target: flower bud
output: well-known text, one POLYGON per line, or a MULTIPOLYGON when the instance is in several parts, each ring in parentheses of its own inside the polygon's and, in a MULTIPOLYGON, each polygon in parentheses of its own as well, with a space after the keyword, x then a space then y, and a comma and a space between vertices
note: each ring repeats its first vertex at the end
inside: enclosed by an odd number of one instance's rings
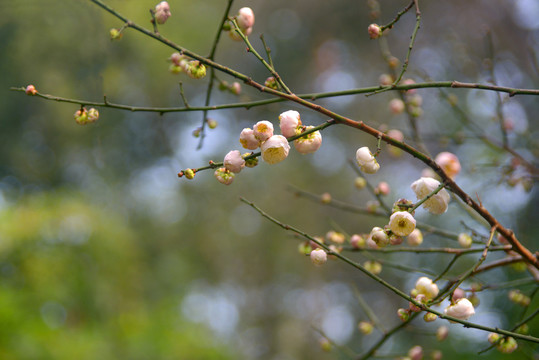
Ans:
POLYGON ((308 240, 303 242, 301 242, 298 246, 298 250, 301 255, 310 255, 310 253, 313 249, 311 247, 308 240))
POLYGON ((506 354, 514 352, 518 347, 518 345, 516 341, 513 337, 506 337, 501 340, 496 347, 497 350, 501 352, 506 354))
POLYGON ((381 74, 379 77, 379 81, 380 85, 385 86, 391 85, 393 82, 394 81, 392 76, 389 74, 381 74))
POLYGON ((474 306, 472 304, 467 298, 462 298, 458 300, 453 304, 448 306, 444 311, 446 315, 463 320, 470 318, 471 316, 475 314, 474 306))
POLYGON ((449 152, 443 152, 436 155, 435 161, 444 171, 450 178, 453 178, 460 173, 461 167, 459 160, 457 156, 449 152))
POLYGON ((208 118, 206 121, 209 129, 214 129, 218 126, 218 122, 214 119, 208 118))
MULTIPOLYGON (((320 131, 315 131, 299 138, 294 141, 294 146, 297 151, 302 154, 307 154, 316 152, 320 148, 322 141, 322 137, 320 131)), ((315 127, 312 126, 307 126, 305 130, 309 130, 315 127)))
POLYGON ((241 93, 241 84, 238 82, 233 82, 229 89, 233 94, 238 95, 241 93))
POLYGON ((255 137, 254 132, 252 129, 248 128, 244 128, 241 133, 239 141, 243 147, 250 150, 254 150, 258 148, 260 145, 260 141, 255 137))
POLYGON ((312 263, 316 266, 321 266, 327 262, 327 254, 323 249, 319 248, 311 251, 310 256, 312 263))
POLYGON ((362 334, 367 335, 371 334, 374 328, 372 323, 364 321, 360 321, 362 322, 359 322, 358 327, 359 330, 362 334))
POLYGON ((514 331, 517 333, 522 334, 524 335, 529 333, 529 328, 528 324, 525 323, 521 325, 514 331))
POLYGON ((403 113, 405 109, 405 105, 403 101, 400 99, 394 98, 396 99, 392 99, 389 103, 389 108, 392 113, 396 115, 403 113))
POLYGON ((253 12, 251 8, 247 7, 244 7, 240 9, 236 19, 238 25, 242 30, 253 27, 255 21, 255 17, 253 12))
POLYGON ((434 360, 442 360, 443 356, 441 351, 439 350, 435 350, 431 352, 431 359, 434 360))
POLYGON ((527 296, 518 290, 510 290, 508 294, 509 299, 513 302, 522 306, 525 307, 529 305, 531 301, 530 297, 527 296))
POLYGON ((225 157, 223 163, 226 169, 234 173, 239 173, 245 166, 245 161, 242 156, 240 152, 241 151, 235 150, 234 151, 230 151, 225 157))
POLYGON ((376 200, 370 200, 372 201, 368 201, 366 204, 367 211, 371 213, 375 213, 380 206, 380 203, 376 200))
POLYGON ((367 184, 366 179, 362 177, 357 177, 354 182, 354 186, 358 189, 360 190, 364 188, 367 184))
POLYGON ((374 174, 379 170, 380 166, 370 151, 368 147, 362 147, 357 150, 356 155, 356 159, 357 163, 362 171, 369 174, 374 174))
POLYGON ((264 86, 272 89, 276 90, 278 89, 278 85, 276 79, 273 77, 268 77, 265 81, 264 86))
POLYGON ((379 26, 376 24, 370 24, 368 28, 369 37, 372 39, 375 39, 381 36, 382 32, 380 26, 379 26))
MULTIPOLYGON (((402 85, 412 85, 416 83, 413 79, 405 79, 402 81, 402 85)), ((408 94, 414 94, 418 91, 415 89, 410 89, 405 92, 408 94)))
MULTIPOLYGON (((419 306, 410 301, 409 304, 409 310, 412 312, 421 312, 422 310, 423 309, 419 306)), ((423 294, 419 294, 415 296, 414 300, 422 304, 426 302, 427 300, 425 295, 423 294)))
POLYGON ((266 141, 261 145, 262 159, 263 157, 264 161, 270 164, 275 164, 285 159, 288 155, 290 147, 287 140, 284 136, 280 135, 273 135, 266 141))
MULTIPOLYGON (((392 129, 387 132, 387 135, 396 140, 401 142, 404 140, 404 136, 402 132, 400 130, 396 129, 392 129)), ((395 146, 391 145, 388 148, 389 153, 394 157, 399 157, 403 154, 403 150, 395 146)))
POLYGON ((344 243, 346 238, 345 235, 339 232, 333 231, 329 231, 326 235, 326 239, 331 242, 339 244, 343 244, 344 243))
POLYGON ((321 195, 320 200, 323 204, 327 204, 331 203, 332 199, 331 194, 327 192, 326 192, 321 195))
POLYGON ((449 329, 447 326, 443 325, 438 328, 436 332, 436 337, 438 341, 442 341, 446 339, 449 333, 449 329))
POLYGON ((268 121, 264 120, 256 123, 253 128, 253 133, 256 139, 257 139, 261 142, 263 142, 267 140, 271 137, 273 136, 274 128, 272 123, 268 121))
MULTIPOLYGON (((423 203, 423 207, 433 214, 443 214, 447 209, 450 198, 449 193, 445 189, 441 189, 438 193, 433 196, 423 203)), ((440 182, 432 178, 422 177, 411 185, 412 190, 414 191, 419 201, 426 197, 439 187, 440 182)))
POLYGON ((374 190, 375 194, 380 195, 388 195, 390 192, 390 187, 388 183, 383 181, 384 182, 381 182, 376 186, 374 190))
POLYGON ((403 240, 403 238, 394 234, 391 234, 390 237, 390 244, 393 245, 398 245, 402 244, 403 240))
POLYGON ((27 95, 31 95, 32 96, 37 94, 37 91, 34 85, 28 85, 25 90, 25 91, 27 95))
POLYGON ((196 79, 200 79, 206 76, 206 68, 204 64, 200 63, 200 61, 196 60, 191 60, 193 61, 189 61, 186 71, 187 74, 192 78, 196 79))
POLYGON ((198 138, 200 137, 201 129, 200 127, 197 128, 192 131, 192 133, 193 137, 198 138))
POLYGON ((188 168, 189 169, 184 170, 184 174, 186 178, 190 180, 194 178, 195 174, 195 173, 192 169, 188 168))
POLYGON ((352 247, 362 249, 360 248, 364 248, 366 244, 366 240, 361 236, 357 234, 355 234, 351 236, 350 241, 352 247))
POLYGON ((400 60, 397 58, 393 56, 390 56, 387 61, 390 68, 392 69, 396 69, 400 64, 400 60))
POLYGON ((214 175, 219 182, 226 185, 230 185, 233 181, 235 176, 236 175, 223 167, 218 169, 214 172, 214 175))
POLYGON ((488 336, 488 342, 491 344, 497 343, 500 338, 500 335, 496 333, 489 333, 488 336))
POLYGON ((422 233, 419 229, 415 228, 407 237, 407 243, 411 246, 416 246, 420 245, 423 241, 423 237, 422 233))
POLYGON ((330 341, 326 338, 320 338, 319 341, 320 346, 322 350, 326 352, 330 352, 332 350, 332 346, 330 341))
POLYGON ((403 322, 408 320, 410 316, 410 314, 409 310, 403 308, 399 308, 397 312, 397 313, 399 317, 403 322))
POLYGON ((98 110, 94 108, 90 108, 88 111, 88 113, 87 118, 88 122, 92 123, 97 121, 99 117, 99 114, 98 110))
POLYGON ((371 272, 371 273, 376 275, 381 273, 382 269, 382 265, 378 262, 376 261, 372 261, 368 260, 370 261, 366 261, 363 265, 367 271, 371 272))
POLYGON ((86 125, 88 122, 88 113, 85 107, 81 109, 77 110, 74 115, 75 121, 76 119, 77 124, 82 125, 86 125))
POLYGON ((175 65, 173 62, 171 65, 170 63, 168 70, 173 74, 178 74, 182 72, 183 72, 183 68, 179 65, 175 65))
POLYGON ((460 233, 458 236, 458 241, 461 247, 466 248, 470 248, 472 244, 472 239, 470 235, 465 233, 460 233))
POLYGON ((459 299, 467 297, 465 291, 460 288, 456 288, 453 293, 452 298, 451 296, 451 301, 454 302, 458 300, 459 299))
POLYGON ((111 40, 119 40, 122 38, 123 34, 119 29, 115 28, 111 28, 109 32, 111 40))
POLYGON ((159 24, 164 24, 171 15, 170 9, 169 5, 167 1, 163 1, 156 5, 154 14, 155 18, 155 21, 159 24))
POLYGON ((473 293, 468 298, 468 299, 472 304, 476 309, 480 304, 480 300, 477 294, 473 293))
MULTIPOLYGON (((258 165, 258 157, 255 157, 245 160, 245 166, 249 168, 252 168, 258 165)), ((244 159, 246 157, 251 155, 251 153, 245 153, 242 155, 244 159)))
POLYGON ((176 52, 172 54, 169 59, 174 65, 180 66, 180 61, 186 58, 178 52, 176 52))
POLYGON ((388 245, 389 243, 389 238, 387 234, 382 228, 378 227, 374 227, 371 231, 369 237, 371 239, 376 243, 378 247, 384 247, 388 245))
POLYGON ((438 287, 434 282, 433 284, 432 280, 427 277, 420 277, 417 281, 415 285, 415 289, 417 290, 418 294, 423 294, 429 300, 433 299, 434 298, 438 295, 439 291, 438 287))
POLYGON ((294 136, 298 134, 298 127, 302 125, 301 119, 300 118, 300 114, 296 111, 291 110, 284 112, 279 115, 280 127, 282 135, 288 138, 294 136))
POLYGON ((435 321, 438 317, 435 313, 426 312, 423 318, 425 322, 431 322, 435 321))
POLYGON ((422 360, 423 356, 423 350, 421 346, 418 345, 413 347, 409 350, 408 355, 409 356, 411 360, 422 360))
POLYGON ((410 213, 406 211, 399 211, 392 214, 390 218, 389 225, 390 228, 393 233, 399 236, 408 236, 415 229, 416 221, 410 213))

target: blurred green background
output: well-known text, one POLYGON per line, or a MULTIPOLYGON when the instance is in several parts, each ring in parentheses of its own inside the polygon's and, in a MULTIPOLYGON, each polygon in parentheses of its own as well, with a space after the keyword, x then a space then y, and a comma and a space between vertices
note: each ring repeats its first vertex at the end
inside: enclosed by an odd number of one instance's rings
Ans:
MULTIPOLYGON (((381 334, 361 335, 355 325, 366 318, 354 294, 358 289, 387 329, 399 323, 395 310, 408 304, 347 265, 333 261, 318 269, 297 252, 299 240, 264 219, 238 199, 244 196, 278 219, 316 236, 341 229, 349 234, 369 232, 373 226, 383 226, 388 220, 343 212, 295 197, 289 185, 317 194, 328 192, 335 198, 363 207, 372 196, 354 188, 355 173, 347 163, 359 146, 377 146, 374 139, 345 128, 332 127, 323 132, 323 145, 317 154, 301 156, 293 151, 284 163, 244 170, 228 188, 218 183, 209 171, 199 173, 193 181, 176 178, 179 170, 221 160, 229 150, 237 149, 240 130, 266 118, 277 125, 279 113, 292 108, 301 112, 304 125, 317 125, 328 119, 285 102, 257 108, 214 111, 208 114, 220 125, 207 133, 203 149, 195 150, 199 140, 191 135, 202 121, 202 113, 143 113, 101 108, 97 124, 79 127, 72 118, 78 106, 30 97, 8 89, 34 84, 40 92, 100 102, 105 94, 111 102, 145 106, 182 106, 178 83, 182 81, 190 105, 203 105, 207 82, 169 73, 167 60, 172 50, 128 28, 120 41, 110 42, 109 29, 123 24, 87 0, 24 0, 0 2, 0 114, 0 359, 313 359, 347 358, 347 350, 325 353, 319 348, 320 330, 336 343, 362 354, 381 334)), ((481 1, 421 2, 423 20, 407 75, 418 81, 425 79, 490 82, 489 62, 493 64, 498 85, 538 89, 539 7, 535 1, 481 1), (491 29, 495 57, 490 61, 485 29, 491 29)), ((232 15, 242 6, 251 6, 257 16, 251 42, 262 51, 258 35, 265 34, 277 69, 295 93, 330 91, 377 85, 379 75, 387 71, 376 41, 368 40, 369 8, 366 1, 234 1, 232 15)), ((530 180, 522 169, 511 167, 511 156, 486 146, 466 130, 438 90, 422 90, 424 114, 418 124, 430 152, 451 151, 458 155, 464 168, 456 181, 470 194, 478 193, 484 205, 532 249, 537 249, 537 189, 526 190, 530 180)), ((487 135, 499 140, 498 110, 513 123, 509 144, 529 160, 536 162, 539 103, 534 96, 505 97, 497 111, 497 94, 465 90, 451 90, 461 107, 487 135)), ((200 54, 208 55, 226 0, 170 0, 172 16, 159 30, 169 39, 200 54)), ((477 358, 476 352, 486 346, 486 333, 452 324, 449 339, 439 344, 432 335, 442 321, 426 324, 419 319, 380 349, 380 354, 404 355, 412 345, 423 345, 426 353, 440 348, 446 358, 477 358)), ((386 93, 371 97, 353 96, 317 101, 338 113, 377 127, 401 129, 409 142, 410 133, 405 115, 393 116, 386 105, 396 94, 386 93)), ((409 185, 420 176, 423 167, 407 155, 396 159, 382 151, 380 172, 368 178, 374 184, 387 180, 392 190, 385 201, 389 204, 402 197, 413 198, 409 185)), ((389 262, 380 275, 407 292, 422 273, 400 269, 394 264, 439 273, 451 259, 451 255, 376 255, 389 262)), ((482 292, 474 321, 490 326, 511 327, 522 317, 522 309, 507 300, 507 289, 482 292)), ((218 48, 216 60, 263 82, 268 75, 263 66, 238 43, 224 36, 218 48)), ((481 235, 489 232, 453 202, 447 215, 434 217, 418 209, 418 219, 458 234, 472 226, 481 235)), ((150 28, 149 11, 156 3, 145 0, 111 0, 107 3, 135 22, 150 28)), ((412 13, 405 15, 387 38, 393 54, 403 61, 415 20, 412 13)), ((268 98, 244 86, 241 96, 215 91, 212 103, 219 104, 268 98)), ((490 284, 525 278, 530 275, 509 269, 484 273, 477 281, 490 284)), ((409 1, 381 1, 381 23, 388 23, 409 1)), ((449 275, 456 275, 474 265, 477 254, 461 258, 449 275)), ((530 359, 536 347, 519 341, 520 349, 510 357, 530 359)), ((422 246, 456 246, 451 241, 428 234, 422 246)), ((508 357, 492 351, 483 356, 493 359, 508 357)), ((534 290, 533 284, 519 287, 527 295, 534 290)), ((529 325, 531 333, 537 336, 537 319, 529 325)), ((368 257, 355 253, 349 255, 362 263, 368 257)), ((219 80, 234 81, 226 75, 218 74, 219 80)), ((493 252, 488 261, 504 256, 493 252)))

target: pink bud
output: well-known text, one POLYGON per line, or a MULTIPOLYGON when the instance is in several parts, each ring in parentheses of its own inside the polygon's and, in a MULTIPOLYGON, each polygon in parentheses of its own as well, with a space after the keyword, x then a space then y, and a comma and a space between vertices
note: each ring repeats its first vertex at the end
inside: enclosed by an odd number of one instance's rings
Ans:
POLYGON ((449 152, 443 152, 436 155, 435 161, 446 173, 449 177, 453 178, 460 173, 461 167, 459 160, 457 156, 449 152))
POLYGON ((31 95, 32 96, 37 94, 37 91, 34 85, 28 85, 25 90, 25 91, 27 95, 31 95))
POLYGON ((170 7, 167 1, 161 1, 155 8, 155 19, 158 24, 164 24, 171 15, 170 8, 170 7))
POLYGON ((274 128, 272 123, 268 121, 264 120, 256 123, 253 128, 253 133, 256 139, 257 139, 261 142, 268 140, 271 136, 272 138, 273 134, 274 128))
POLYGON ((251 8, 247 7, 244 7, 240 9, 236 19, 237 22, 239 27, 243 30, 244 29, 250 28, 254 25, 255 19, 254 13, 253 12, 251 8))
POLYGON ((368 32, 371 39, 374 39, 379 38, 382 32, 380 26, 379 26, 376 24, 370 24, 368 28, 368 32))
POLYGON ((230 151, 225 157, 223 162, 226 169, 234 173, 239 173, 245 166, 245 161, 242 156, 240 152, 241 151, 235 150, 234 151, 230 151))
POLYGON ((282 135, 288 138, 297 135, 298 126, 303 125, 300 118, 300 114, 296 111, 290 110, 285 112, 284 112, 279 115, 280 127, 282 135))
MULTIPOLYGON (((316 152, 320 148, 322 141, 322 137, 320 131, 316 131, 294 140, 294 145, 297 151, 302 154, 307 154, 316 152)), ((308 126, 305 130, 309 130, 313 128, 313 126, 308 126)))
POLYGON ((400 99, 395 99, 397 98, 393 99, 389 102, 389 107, 390 111, 394 114, 400 114, 405 110, 405 106, 404 102, 400 99))
POLYGON ((250 150, 254 150, 258 148, 260 145, 260 141, 256 138, 252 129, 248 128, 244 128, 241 133, 239 141, 243 147, 250 150))

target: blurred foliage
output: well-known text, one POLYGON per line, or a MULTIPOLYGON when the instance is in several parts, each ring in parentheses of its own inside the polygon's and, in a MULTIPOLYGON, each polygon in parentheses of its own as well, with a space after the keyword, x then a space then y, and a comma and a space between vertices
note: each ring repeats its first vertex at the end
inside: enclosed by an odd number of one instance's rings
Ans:
MULTIPOLYGON (((210 158, 218 162, 231 149, 237 149, 240 130, 264 118, 277 123, 277 114, 290 108, 301 111, 304 124, 315 125, 327 119, 284 102, 266 107, 209 112, 220 126, 208 132, 202 151, 194 151, 199 141, 190 134, 201 124, 201 113, 158 114, 100 109, 101 116, 96 125, 80 127, 72 119, 77 106, 31 98, 8 89, 33 83, 40 92, 100 102, 104 94, 111 102, 145 106, 182 106, 177 82, 182 81, 190 105, 203 104, 207 82, 168 73, 170 49, 128 29, 120 41, 110 42, 109 29, 122 24, 86 0, 28 0, 0 2, 0 85, 0 325, 0 359, 259 359, 346 358, 346 350, 321 353, 317 329, 360 354, 380 335, 361 336, 355 326, 365 317, 353 293, 357 287, 387 329, 399 323, 396 310, 404 301, 337 261, 317 269, 297 252, 298 240, 265 220, 237 199, 242 195, 282 221, 319 236, 334 228, 351 234, 369 232, 373 225, 382 226, 387 220, 343 212, 292 196, 288 184, 315 193, 330 192, 334 198, 362 206, 373 197, 353 187, 355 174, 346 162, 360 145, 375 146, 375 140, 357 132, 331 126, 323 133, 324 141, 319 153, 303 156, 292 152, 286 162, 270 167, 264 164, 241 173, 229 188, 217 183, 210 172, 199 173, 192 182, 175 177, 180 168, 204 166, 210 158)), ((233 12, 243 6, 252 6, 257 17, 251 41, 261 51, 258 35, 264 33, 278 71, 296 93, 338 90, 377 84, 379 75, 387 71, 376 41, 369 41, 366 30, 370 20, 366 1, 255 1, 234 3, 233 12)), ((520 8, 535 9, 525 1, 458 1, 421 3, 422 23, 408 73, 418 81, 425 79, 490 82, 488 64, 493 63, 499 85, 539 89, 537 61, 539 54, 539 25, 520 8), (495 47, 494 60, 488 60, 484 26, 491 29, 495 47)), ((455 152, 465 167, 457 182, 470 194, 478 193, 486 207, 515 232, 526 246, 537 249, 537 189, 526 192, 522 183, 510 184, 508 180, 523 175, 511 167, 511 157, 480 142, 463 125, 437 89, 420 90, 425 105, 419 128, 432 155, 444 150, 455 152)), ((168 38, 202 55, 208 54, 226 1, 170 0, 172 16, 159 30, 168 38)), ((380 353, 403 355, 412 345, 423 344, 427 350, 442 349, 445 358, 476 358, 475 353, 486 345, 486 334, 452 325, 449 339, 442 343, 424 340, 423 332, 433 333, 442 321, 426 324, 416 319, 410 332, 399 333, 380 353)), ((409 139, 407 118, 391 114, 386 104, 396 95, 389 92, 372 97, 354 96, 316 101, 334 111, 377 127, 400 128, 409 139)), ((505 98, 502 110, 516 125, 509 137, 511 145, 530 161, 536 161, 539 103, 535 96, 505 98)), ((386 261, 381 275, 400 288, 409 289, 420 275, 394 266, 407 266, 439 274, 451 259, 451 255, 392 254, 379 257, 386 261)), ((419 177, 422 167, 407 156, 393 159, 383 148, 380 173, 369 178, 374 184, 385 179, 392 187, 386 203, 412 196, 409 184, 419 177)), ((465 90, 449 90, 460 106, 488 136, 499 139, 495 94, 465 90)), ((480 293, 477 322, 508 328, 520 319, 522 310, 507 300, 507 288, 480 293)), ((263 67, 237 43, 224 36, 217 50, 217 60, 262 82, 268 75, 263 67)), ((447 215, 437 218, 418 210, 418 219, 457 233, 472 227, 482 234, 489 232, 453 202, 447 215)), ((139 25, 150 27, 148 10, 157 2, 145 0, 111 0, 106 2, 139 25)), ((406 14, 387 38, 393 54, 403 60, 414 24, 413 14, 406 14)), ((266 96, 244 86, 241 96, 215 91, 212 102, 216 104, 262 99, 266 96)), ((475 280, 489 285, 527 276, 507 268, 486 273, 475 280)), ((382 1, 382 23, 388 23, 409 1, 382 1)), ((454 276, 472 267, 477 256, 463 257, 449 275, 454 276)), ((423 246, 455 246, 452 242, 427 233, 423 246)), ((529 358, 535 347, 519 341, 520 350, 511 358, 529 358)), ((492 350, 486 356, 495 360, 504 356, 492 350)), ((530 324, 530 332, 537 334, 538 319, 530 324)), ((529 295, 533 286, 518 287, 529 295)), ((352 254, 361 263, 368 257, 352 254)), ((504 255, 492 253, 489 262, 504 255)), ((220 80, 234 81, 220 73, 220 80)))

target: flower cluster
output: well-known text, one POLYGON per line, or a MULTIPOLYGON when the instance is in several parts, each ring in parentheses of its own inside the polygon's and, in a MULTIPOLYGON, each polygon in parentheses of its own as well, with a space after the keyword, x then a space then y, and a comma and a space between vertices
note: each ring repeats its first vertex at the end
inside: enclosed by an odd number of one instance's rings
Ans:
POLYGON ((80 125, 85 125, 89 123, 93 123, 97 121, 99 117, 99 113, 97 109, 91 107, 88 111, 86 108, 82 108, 78 110, 77 110, 74 115, 75 121, 80 125))
MULTIPOLYGON (((312 131, 314 126, 304 126, 301 124, 300 115, 297 111, 290 110, 280 114, 279 118, 282 135, 274 135, 274 125, 269 121, 263 120, 258 122, 251 128, 245 128, 241 131, 239 141, 242 146, 249 150, 255 150, 260 148, 262 157, 264 161, 270 164, 275 164, 284 160, 289 154, 290 146, 287 137, 298 136, 307 131, 307 134, 294 140, 294 145, 297 151, 302 154, 312 153, 318 150, 321 146, 322 138, 319 131, 312 131)), ((228 176, 227 181, 222 181, 218 178, 222 177, 225 170, 233 174, 238 173, 246 166, 253 167, 257 165, 256 157, 246 159, 253 154, 249 153, 241 155, 238 149, 230 152, 225 156, 224 163, 224 168, 220 169, 215 174, 219 181, 228 185, 232 182, 233 176, 228 176)))
MULTIPOLYGON (((244 35, 248 36, 251 34, 255 19, 254 13, 251 8, 247 7, 242 7, 239 11, 235 18, 239 28, 244 35)), ((230 38, 236 41, 241 41, 242 39, 236 30, 228 27, 224 29, 228 31, 230 38)))
POLYGON ((184 72, 190 77, 196 79, 202 78, 206 76, 206 68, 204 64, 197 60, 191 60, 189 61, 187 57, 175 51, 168 60, 172 63, 169 67, 169 71, 174 74, 178 74, 184 72))

